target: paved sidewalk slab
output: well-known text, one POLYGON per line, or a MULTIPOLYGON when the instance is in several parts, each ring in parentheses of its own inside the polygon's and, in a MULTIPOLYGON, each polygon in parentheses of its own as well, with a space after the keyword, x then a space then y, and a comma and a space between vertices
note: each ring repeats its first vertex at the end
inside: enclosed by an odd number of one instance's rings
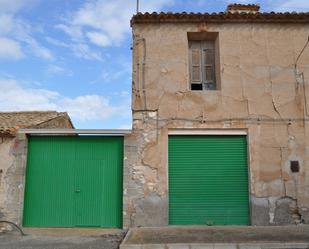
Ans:
POLYGON ((124 248, 129 249, 307 249, 309 248, 309 244, 305 243, 287 243, 281 244, 266 243, 262 244, 158 244, 136 245, 125 245, 127 246, 122 245, 121 244, 120 249, 124 248))
POLYGON ((202 226, 175 226, 152 228, 134 228, 129 231, 126 237, 120 246, 120 249, 309 249, 309 225, 296 226, 257 227, 245 226, 212 227, 202 226))

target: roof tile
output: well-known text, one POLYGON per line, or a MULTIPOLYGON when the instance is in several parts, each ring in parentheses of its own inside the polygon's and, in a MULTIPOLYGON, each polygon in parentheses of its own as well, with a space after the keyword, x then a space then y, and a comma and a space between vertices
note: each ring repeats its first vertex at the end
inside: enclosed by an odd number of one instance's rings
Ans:
POLYGON ((70 119, 67 113, 66 112, 46 111, 27 111, 25 112, 0 112, 0 135, 14 135, 19 128, 34 128, 39 125, 59 117, 64 117, 70 119))
POLYGON ((158 13, 156 12, 151 13, 145 12, 147 13, 138 13, 132 17, 131 22, 131 26, 135 24, 142 23, 173 23, 196 22, 213 22, 217 23, 234 22, 247 22, 270 23, 309 23, 309 12, 304 12, 300 13, 294 12, 279 13, 275 12, 267 12, 263 13, 259 12, 254 13, 230 12, 206 13, 191 13, 183 12, 179 13, 163 12, 158 13))

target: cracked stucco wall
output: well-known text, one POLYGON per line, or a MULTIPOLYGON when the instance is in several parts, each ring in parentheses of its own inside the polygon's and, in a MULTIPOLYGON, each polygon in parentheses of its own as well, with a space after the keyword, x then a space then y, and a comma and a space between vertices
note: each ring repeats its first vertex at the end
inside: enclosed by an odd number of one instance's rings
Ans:
POLYGON ((304 81, 295 75, 294 63, 309 36, 309 24, 247 24, 243 23, 211 24, 178 24, 134 24, 133 29, 133 86, 132 93, 133 135, 125 139, 124 194, 124 227, 168 225, 168 211, 167 146, 169 129, 181 128, 202 129, 228 129, 233 128, 248 129, 248 147, 251 220, 252 225, 271 225, 309 223, 309 135, 307 110, 309 101, 304 98, 309 95, 308 79, 309 75, 309 50, 305 51, 299 61, 298 70, 304 73, 304 81), (204 32, 202 31, 219 32, 220 71, 221 83, 220 91, 213 91, 194 92, 189 90, 188 57, 188 45, 187 32, 204 32), (300 173, 291 173, 290 160, 298 160, 300 164, 300 173))
MULTIPOLYGON (((15 136, 9 137, 4 137, 0 136, 0 207, 0 220, 4 220, 13 222, 19 225, 22 225, 22 221, 24 198, 25 178, 27 155, 27 135, 17 133, 15 136)), ((73 128, 67 118, 60 117, 41 124, 32 128, 73 128)), ((9 229, 12 227, 8 227, 4 227, 9 229)))
POLYGON ((13 222, 21 226, 22 220, 23 198, 24 193, 25 173, 26 160, 27 150, 27 139, 25 135, 18 135, 15 137, 7 137, 1 138, 2 142, 0 145, 0 156, 1 160, 0 164, 0 168, 2 171, 0 179, 0 208, 1 220, 5 220, 13 222))

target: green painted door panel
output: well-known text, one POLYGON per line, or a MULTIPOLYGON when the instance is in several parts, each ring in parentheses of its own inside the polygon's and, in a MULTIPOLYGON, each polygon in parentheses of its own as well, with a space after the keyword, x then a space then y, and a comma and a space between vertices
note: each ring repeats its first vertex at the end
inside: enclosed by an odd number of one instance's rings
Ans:
POLYGON ((169 223, 172 225, 183 225, 204 224, 225 225, 229 224, 242 225, 249 225, 248 177, 246 136, 200 136, 194 135, 178 136, 169 136, 169 223))
POLYGON ((76 158, 78 158, 78 162, 76 165, 75 180, 76 216, 76 226, 96 227, 122 227, 121 213, 122 199, 122 175, 123 143, 122 138, 115 139, 115 137, 105 137, 103 142, 101 138, 99 140, 93 138, 90 144, 86 141, 82 141, 77 145, 76 154, 76 158), (114 211, 118 209, 118 213, 114 211), (106 215, 101 215, 102 213, 106 215))
POLYGON ((100 215, 103 205, 104 179, 103 169, 105 165, 102 168, 102 165, 106 162, 98 160, 80 160, 76 166, 75 179, 75 220, 75 226, 97 227, 101 227, 101 222, 100 215), (96 175, 93 174, 94 171, 96 175))
POLYGON ((87 227, 122 227, 122 175, 123 153, 123 137, 78 136, 74 137, 29 137, 28 155, 23 225, 27 227, 74 227, 78 226, 87 227))

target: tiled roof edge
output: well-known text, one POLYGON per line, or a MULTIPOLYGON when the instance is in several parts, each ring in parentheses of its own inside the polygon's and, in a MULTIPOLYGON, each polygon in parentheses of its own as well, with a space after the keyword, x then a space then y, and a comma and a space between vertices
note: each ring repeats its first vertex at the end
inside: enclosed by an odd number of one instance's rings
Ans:
POLYGON ((293 12, 279 13, 275 12, 255 13, 232 13, 228 12, 210 13, 190 13, 184 12, 180 13, 164 12, 157 13, 157 12, 150 13, 146 12, 147 13, 138 13, 132 17, 131 22, 131 26, 135 24, 142 23, 190 23, 203 22, 226 23, 252 22, 261 23, 309 23, 309 12, 301 12, 303 13, 293 12))
POLYGON ((46 114, 50 113, 51 114, 55 114, 55 116, 39 122, 35 122, 35 121, 31 124, 28 125, 24 124, 26 125, 17 126, 17 125, 9 127, 1 127, 0 125, 0 136, 15 136, 18 129, 23 128, 35 127, 40 125, 51 121, 58 118, 66 118, 69 122, 73 129, 75 128, 71 119, 67 112, 47 111, 18 111, 14 112, 0 112, 2 114, 9 114, 13 115, 24 114, 46 114))

